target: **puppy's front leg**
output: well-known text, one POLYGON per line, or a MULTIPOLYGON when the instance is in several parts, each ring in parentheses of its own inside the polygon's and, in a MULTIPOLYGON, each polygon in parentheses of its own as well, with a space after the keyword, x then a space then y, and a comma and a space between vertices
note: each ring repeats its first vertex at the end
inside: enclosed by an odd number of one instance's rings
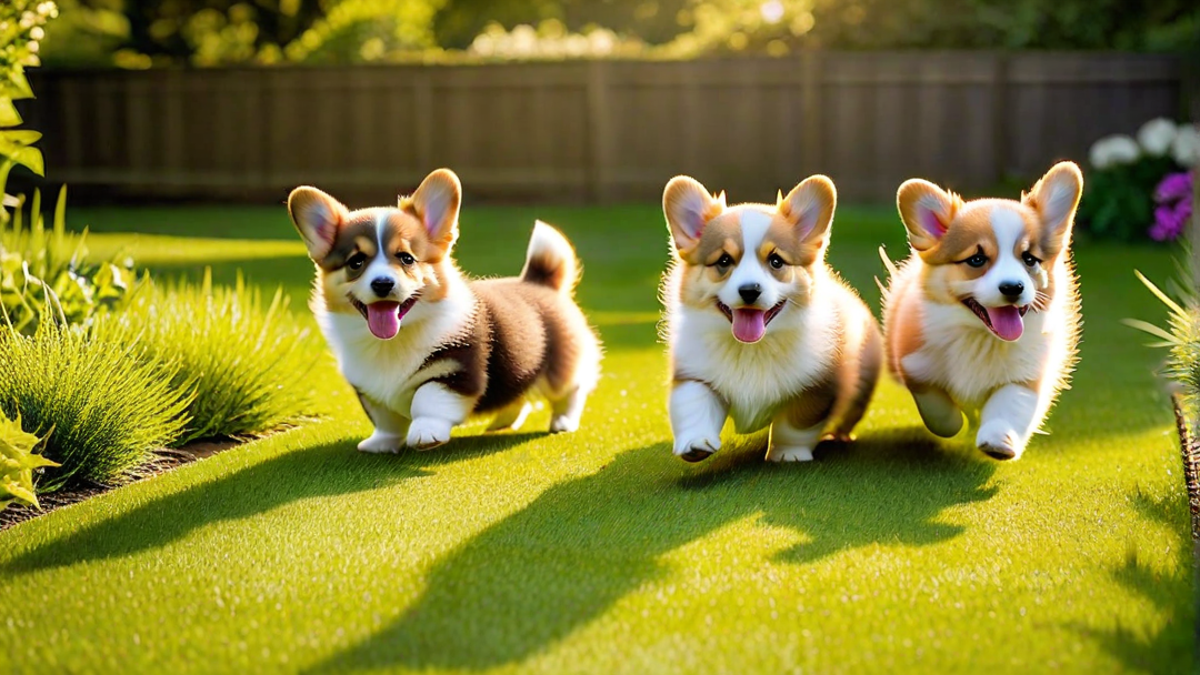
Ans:
POLYGON ((375 403, 359 392, 359 400, 364 410, 374 427, 372 435, 358 444, 357 449, 363 452, 372 453, 396 453, 403 446, 406 434, 410 425, 409 419, 384 406, 375 403))
POLYGON ((446 443, 450 438, 452 428, 464 421, 474 408, 476 397, 464 396, 455 392, 440 382, 428 382, 419 387, 414 394, 411 407, 412 421, 408 429, 406 442, 408 446, 418 450, 427 450, 446 443))
POLYGON ((1003 460, 1019 458, 1037 425, 1038 394, 1027 386, 1009 383, 993 393, 982 409, 976 443, 979 449, 993 458, 1003 460))
POLYGON ((669 407, 670 420, 674 439, 674 454, 689 462, 700 462, 716 452, 721 447, 720 436, 728 411, 726 403, 706 384, 694 380, 676 381, 670 394, 669 407))

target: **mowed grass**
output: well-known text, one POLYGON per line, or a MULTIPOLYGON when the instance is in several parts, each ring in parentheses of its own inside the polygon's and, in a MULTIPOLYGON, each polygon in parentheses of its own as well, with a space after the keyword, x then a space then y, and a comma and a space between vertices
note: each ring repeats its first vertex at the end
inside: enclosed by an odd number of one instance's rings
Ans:
MULTIPOLYGON (((1190 672, 1195 608, 1186 500, 1166 395, 1153 373, 1162 355, 1142 346, 1146 338, 1118 322, 1128 316, 1159 322, 1165 313, 1133 277, 1135 267, 1161 281, 1173 272, 1170 250, 1093 244, 1078 251, 1086 324, 1080 372, 1051 417, 1051 435, 1038 438, 1020 462, 1000 464, 977 456, 966 438, 936 443, 921 428, 909 396, 891 381, 884 382, 853 447, 819 451, 815 464, 766 466, 761 435, 729 444, 715 459, 694 467, 672 457, 665 410, 666 360, 656 338, 656 285, 667 256, 665 228, 656 205, 603 208, 487 208, 466 204, 459 254, 463 268, 478 274, 517 273, 535 215, 561 226, 578 246, 586 269, 579 297, 608 345, 604 377, 576 435, 547 436, 548 412, 541 409, 521 432, 481 437, 476 423, 441 450, 380 457, 353 450, 370 426, 327 357, 310 377, 326 419, 41 517, 0 534, 0 590, 8 615, 0 624, 0 672, 288 673, 387 672, 670 673, 1033 672, 1190 672)), ((72 223, 93 225, 93 251, 126 249, 159 276, 199 276, 208 264, 218 281, 233 282, 239 269, 268 292, 282 283, 300 314, 312 271, 282 207, 257 209, 74 210, 72 223), (155 235, 117 234, 135 226, 155 235)), ((843 207, 835 224, 830 259, 875 307, 879 243, 900 257, 904 232, 890 209, 843 207)))

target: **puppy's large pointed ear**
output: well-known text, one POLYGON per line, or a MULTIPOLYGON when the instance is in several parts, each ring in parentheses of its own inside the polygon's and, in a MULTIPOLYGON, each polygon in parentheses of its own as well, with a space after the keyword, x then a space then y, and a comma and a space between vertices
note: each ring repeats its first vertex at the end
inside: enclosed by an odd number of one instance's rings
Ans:
POLYGON ((779 199, 777 205, 777 212, 792 225, 801 242, 809 248, 821 249, 827 241, 836 208, 837 197, 835 185, 829 178, 823 175, 813 175, 795 186, 786 196, 779 199))
POLYGON ((1068 161, 1056 164, 1037 182, 1030 192, 1023 196, 1023 203, 1032 208, 1038 213, 1043 229, 1041 242, 1048 255, 1055 255, 1068 244, 1073 225, 1073 219, 1080 200, 1083 187, 1082 173, 1076 164, 1068 161))
POLYGON ((908 231, 908 238, 911 245, 916 251, 926 251, 937 245, 954 219, 961 202, 958 197, 927 181, 916 179, 910 179, 901 185, 897 194, 897 204, 901 218, 908 231))
POLYGON ((348 212, 345 206, 319 189, 308 186, 301 186, 292 191, 288 199, 288 208, 292 221, 304 240, 310 256, 318 264, 329 254, 339 230, 345 222, 348 212))
POLYGON ((458 217, 462 195, 461 184, 457 176, 451 170, 443 168, 430 173, 411 196, 400 200, 401 208, 407 208, 422 222, 433 242, 447 249, 454 243, 458 235, 458 217))
POLYGON ((722 213, 726 207, 724 192, 714 198, 703 185, 691 177, 681 175, 673 178, 666 185, 663 196, 663 210, 674 243, 678 251, 683 254, 693 249, 698 242, 705 224, 722 213))

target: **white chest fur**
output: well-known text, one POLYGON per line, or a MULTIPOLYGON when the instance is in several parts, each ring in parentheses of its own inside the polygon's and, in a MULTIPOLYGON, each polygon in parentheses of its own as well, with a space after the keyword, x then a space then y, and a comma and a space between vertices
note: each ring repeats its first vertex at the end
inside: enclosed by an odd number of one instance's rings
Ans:
POLYGON ((464 331, 474 308, 474 298, 465 284, 452 290, 443 301, 433 304, 418 303, 402 322, 400 332, 391 340, 379 340, 371 334, 364 319, 357 315, 327 313, 321 307, 313 307, 318 323, 337 360, 342 375, 357 390, 369 398, 405 416, 409 415, 414 391, 422 384, 430 379, 447 373, 453 366, 445 363, 422 368, 429 356, 440 346, 464 331))
POLYGON ((729 406, 729 413, 739 433, 748 433, 765 427, 782 404, 806 388, 820 381, 833 363, 838 342, 833 322, 828 317, 834 308, 815 303, 807 308, 791 305, 785 308, 771 325, 768 333, 759 343, 743 344, 734 339, 728 320, 714 312, 697 310, 682 306, 673 307, 669 319, 672 355, 677 378, 699 380, 708 384, 729 406))

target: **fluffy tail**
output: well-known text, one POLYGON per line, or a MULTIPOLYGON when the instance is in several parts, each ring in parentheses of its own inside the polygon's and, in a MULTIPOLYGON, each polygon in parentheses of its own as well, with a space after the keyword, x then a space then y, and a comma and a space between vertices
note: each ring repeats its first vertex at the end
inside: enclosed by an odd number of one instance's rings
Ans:
POLYGON ((572 293, 580 277, 579 264, 572 246, 562 233, 553 227, 539 220, 535 224, 529 245, 525 265, 521 275, 522 281, 543 285, 566 294, 572 293))

